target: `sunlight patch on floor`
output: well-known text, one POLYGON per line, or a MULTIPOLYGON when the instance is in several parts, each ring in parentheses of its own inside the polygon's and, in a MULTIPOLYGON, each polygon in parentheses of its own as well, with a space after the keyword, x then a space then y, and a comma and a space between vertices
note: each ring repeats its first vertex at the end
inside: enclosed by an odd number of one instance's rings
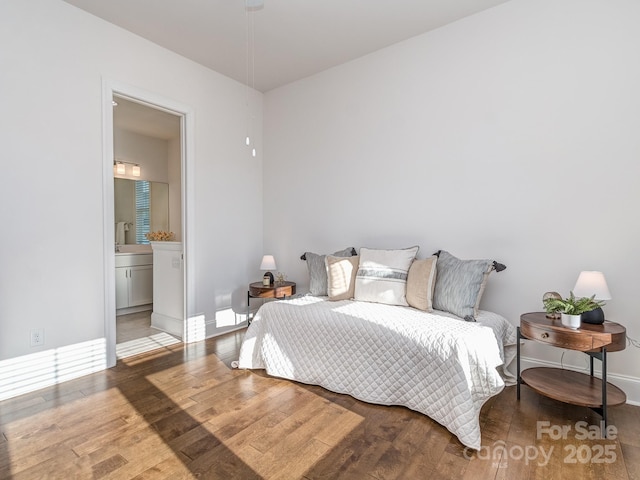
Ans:
POLYGON ((304 389, 299 390, 293 397, 291 389, 281 390, 277 387, 261 392, 236 406, 234 410, 220 415, 226 417, 251 417, 255 410, 264 410, 266 404, 277 405, 266 414, 262 414, 251 424, 231 437, 227 438, 220 434, 215 420, 210 420, 206 425, 215 436, 235 455, 246 465, 263 478, 302 478, 326 454, 341 443, 363 421, 363 417, 345 408, 334 404, 327 407, 327 400, 304 389))
POLYGON ((146 337, 135 339, 125 342, 116 345, 116 356, 118 359, 122 359, 126 358, 150 351, 181 343, 180 340, 164 332, 159 332, 159 333, 146 337))

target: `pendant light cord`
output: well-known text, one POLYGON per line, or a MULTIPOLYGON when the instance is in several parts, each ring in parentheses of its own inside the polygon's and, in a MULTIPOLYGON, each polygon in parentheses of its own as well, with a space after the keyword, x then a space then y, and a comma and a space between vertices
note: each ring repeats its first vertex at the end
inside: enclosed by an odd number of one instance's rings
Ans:
POLYGON ((250 61, 250 24, 249 11, 245 5, 246 25, 245 31, 246 37, 245 39, 246 43, 246 60, 245 95, 246 117, 246 144, 248 147, 251 143, 251 130, 250 132, 251 119, 249 97, 250 61))
POLYGON ((245 0, 246 26, 246 76, 245 80, 246 88, 246 101, 247 123, 247 133, 245 141, 246 145, 251 147, 251 155, 256 158, 256 151, 255 142, 253 138, 253 117, 250 98, 252 95, 251 89, 255 90, 255 22, 252 9, 250 9, 245 0))

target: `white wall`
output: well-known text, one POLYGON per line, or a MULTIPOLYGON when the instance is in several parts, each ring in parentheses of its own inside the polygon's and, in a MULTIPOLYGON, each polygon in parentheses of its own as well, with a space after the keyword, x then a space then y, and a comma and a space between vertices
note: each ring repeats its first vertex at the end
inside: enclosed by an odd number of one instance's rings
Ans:
MULTIPOLYGON (((177 138, 169 140, 153 137, 122 129, 114 128, 114 157, 119 161, 138 164, 141 168, 140 177, 134 177, 131 172, 130 165, 125 164, 125 174, 119 174, 114 170, 114 177, 135 180, 146 180, 152 182, 167 184, 169 195, 166 199, 167 205, 166 211, 152 210, 151 225, 151 230, 164 230, 173 232, 175 241, 181 240, 181 169, 180 146, 180 126, 176 130, 177 138), (168 214, 171 209, 173 215, 168 214)), ((130 221, 135 218, 135 200, 134 195, 130 200, 126 194, 127 201, 118 202, 120 192, 114 191, 116 202, 115 221, 130 221), (118 212, 117 207, 124 205, 130 207, 124 212, 118 212)), ((135 244, 136 230, 135 225, 126 232, 127 243, 135 244)), ((150 193, 154 196, 154 189, 150 193)))
POLYGON ((181 162, 180 139, 175 138, 168 141, 168 172, 169 194, 169 224, 170 231, 174 232, 176 241, 182 241, 182 213, 181 162))
MULTIPOLYGON (((127 84, 194 109, 194 150, 192 223, 189 227, 195 250, 189 253, 197 282, 191 311, 204 314, 208 321, 215 321, 218 310, 230 308, 232 298, 238 301, 234 308, 242 311, 247 282, 255 275, 262 252, 261 216, 262 160, 250 156, 244 143, 246 129, 245 86, 103 21, 59 0, 3 0, 0 4, 0 50, 0 92, 4 92, 0 125, 0 143, 3 147, 3 173, 0 177, 0 221, 3 226, 0 278, 0 361, 105 337, 104 301, 102 171, 102 79, 127 84), (44 328, 45 346, 29 347, 29 329, 44 328)), ((256 95, 256 141, 261 145, 261 95, 256 95)), ((214 333, 216 324, 211 324, 208 333, 214 333)))
MULTIPOLYGON (((306 250, 324 253, 352 246, 395 248, 419 244, 421 257, 442 248, 461 258, 492 258, 508 265, 508 270, 491 276, 482 307, 501 313, 516 325, 521 313, 541 310, 542 293, 553 289, 568 295, 581 270, 603 270, 614 298, 604 307, 608 318, 626 325, 630 337, 640 339, 640 322, 635 301, 640 258, 636 251, 640 228, 634 208, 640 204, 639 174, 640 142, 640 63, 636 61, 640 45, 640 3, 629 0, 513 0, 487 11, 265 94, 264 249, 275 255, 280 270, 303 287, 309 284, 305 264, 297 258, 306 250)), ((610 356, 610 372, 639 379, 640 350, 632 347, 610 356)), ((561 350, 526 343, 524 355, 559 362, 561 350)), ((580 354, 567 354, 563 362, 582 366, 585 362, 580 354)))
MULTIPOLYGON (((168 149, 169 141, 163 139, 152 137, 121 129, 114 129, 114 153, 116 160, 126 162, 139 164, 141 168, 141 177, 134 177, 130 172, 130 168, 126 168, 126 172, 123 176, 114 172, 115 177, 122 178, 137 179, 165 183, 169 183, 168 174, 168 158, 169 154, 168 149)), ((130 167, 130 165, 125 165, 125 167, 130 167)))

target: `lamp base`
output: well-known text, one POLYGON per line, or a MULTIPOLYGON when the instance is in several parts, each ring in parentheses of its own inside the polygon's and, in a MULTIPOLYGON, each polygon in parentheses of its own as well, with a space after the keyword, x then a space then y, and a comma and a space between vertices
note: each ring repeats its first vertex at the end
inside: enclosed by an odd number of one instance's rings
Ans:
POLYGON ((604 315, 602 308, 596 308, 596 309, 583 313, 581 317, 581 321, 585 323, 592 324, 603 324, 605 320, 604 315))
POLYGON ((270 272, 266 272, 263 277, 263 285, 267 286, 268 285, 273 285, 274 283, 274 277, 272 273, 270 272), (267 281, 267 277, 268 279, 268 284, 267 281))

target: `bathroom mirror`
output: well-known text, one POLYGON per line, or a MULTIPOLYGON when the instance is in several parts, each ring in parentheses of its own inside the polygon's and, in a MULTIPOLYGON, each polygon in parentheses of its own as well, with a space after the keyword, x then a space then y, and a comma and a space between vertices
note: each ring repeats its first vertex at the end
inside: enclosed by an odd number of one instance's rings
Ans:
POLYGON ((169 232, 169 197, 168 184, 159 182, 152 182, 144 180, 134 180, 114 178, 114 208, 116 243, 123 245, 130 244, 148 244, 149 242, 144 235, 149 232, 161 230, 169 232))

